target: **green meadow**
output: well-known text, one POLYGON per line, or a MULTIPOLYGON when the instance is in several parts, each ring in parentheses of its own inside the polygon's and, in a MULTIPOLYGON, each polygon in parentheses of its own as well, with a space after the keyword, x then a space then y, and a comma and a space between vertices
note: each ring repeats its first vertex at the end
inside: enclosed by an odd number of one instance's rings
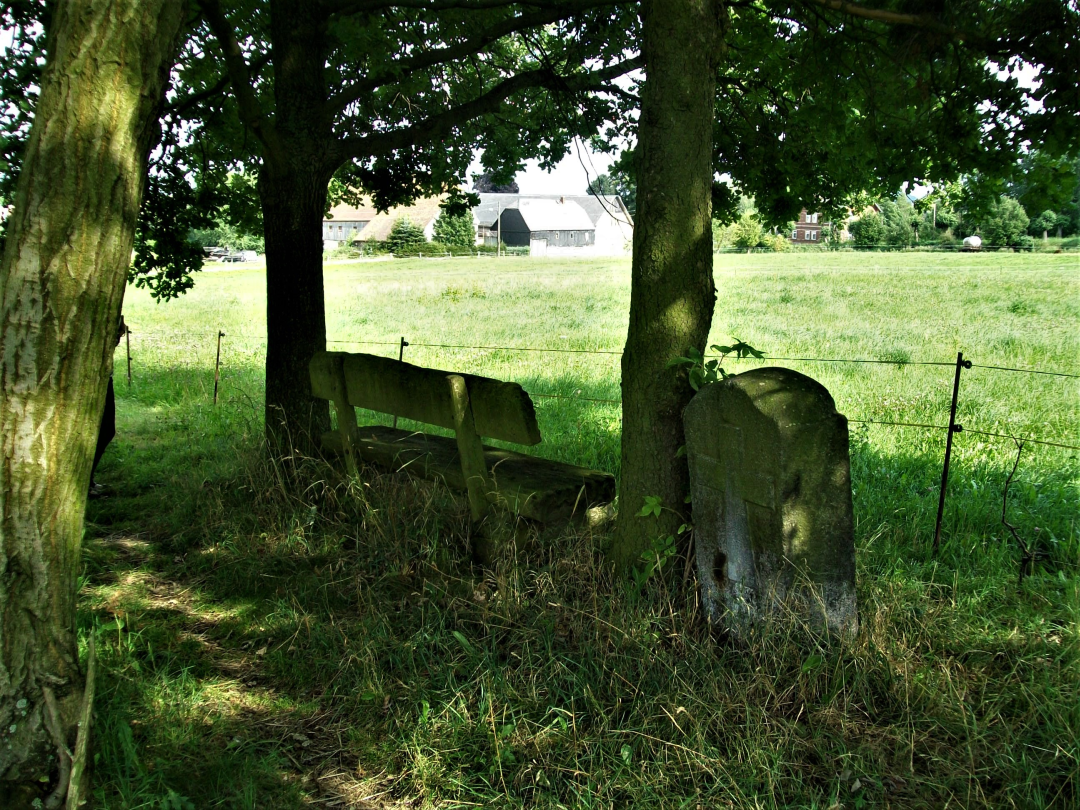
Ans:
MULTIPOLYGON (((604 531, 579 529, 533 537, 485 572, 470 565, 467 505, 438 486, 369 470, 356 480, 314 459, 270 463, 261 452, 264 282, 260 268, 208 268, 184 298, 162 304, 131 288, 123 309, 132 333, 130 387, 123 343, 116 353, 118 435, 98 474, 116 493, 89 505, 80 622, 98 654, 96 804, 110 808, 473 807, 1080 807, 1080 450, 1080 378, 983 367, 1080 374, 1080 257, 1076 254, 840 253, 717 256, 713 344, 739 339, 824 383, 849 418, 862 633, 850 647, 830 646, 786 623, 741 646, 711 635, 697 605, 692 571, 680 564, 639 591, 613 579, 603 564, 604 531), (977 365, 963 372, 941 553, 930 555, 946 431, 873 422, 947 425, 957 351, 977 365), (1019 451, 1014 441, 985 433, 1025 437, 1005 514, 1035 561, 1021 571, 1022 546, 1002 523, 1003 487, 1019 451), (223 331, 219 404, 212 404, 218 330, 223 331)), ((533 452, 619 474, 620 411, 618 401, 620 357, 629 305, 630 261, 466 258, 326 264, 328 348, 396 356, 402 336, 408 362, 518 381, 534 396, 544 440, 533 452)), ((761 364, 725 359, 732 374, 761 364)))

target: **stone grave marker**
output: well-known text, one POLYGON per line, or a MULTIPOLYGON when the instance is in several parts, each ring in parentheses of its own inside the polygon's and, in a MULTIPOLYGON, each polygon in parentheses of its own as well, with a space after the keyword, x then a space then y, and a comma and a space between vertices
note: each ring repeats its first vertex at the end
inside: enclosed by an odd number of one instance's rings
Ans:
POLYGON ((805 375, 785 368, 759 368, 703 387, 685 409, 684 420, 690 476, 697 562, 704 605, 711 620, 736 635, 744 635, 755 624, 777 610, 792 610, 818 629, 847 638, 857 633, 853 524, 847 418, 837 412, 832 397, 822 385, 805 375))

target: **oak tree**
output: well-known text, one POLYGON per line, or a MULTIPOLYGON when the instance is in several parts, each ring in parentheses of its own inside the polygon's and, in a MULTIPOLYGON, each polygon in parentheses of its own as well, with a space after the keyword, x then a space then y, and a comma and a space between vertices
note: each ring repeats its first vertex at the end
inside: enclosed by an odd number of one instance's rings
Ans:
POLYGON ((0 540, 0 804, 6 808, 75 805, 86 748, 89 694, 85 693, 75 626, 76 582, 90 472, 143 187, 147 155, 156 137, 158 112, 187 11, 183 0, 64 0, 51 7, 47 57, 29 137, 21 151, 21 165, 0 270, 0 540))

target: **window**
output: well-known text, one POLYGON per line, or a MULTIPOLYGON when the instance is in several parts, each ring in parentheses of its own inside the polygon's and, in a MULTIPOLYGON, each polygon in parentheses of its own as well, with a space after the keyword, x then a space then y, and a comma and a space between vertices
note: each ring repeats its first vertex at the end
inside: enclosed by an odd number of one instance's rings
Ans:
POLYGON ((793 230, 792 233, 791 237, 794 241, 798 239, 798 230, 793 230))
POLYGON ((817 231, 811 231, 809 234, 810 238, 812 241, 816 241, 818 235, 817 231))

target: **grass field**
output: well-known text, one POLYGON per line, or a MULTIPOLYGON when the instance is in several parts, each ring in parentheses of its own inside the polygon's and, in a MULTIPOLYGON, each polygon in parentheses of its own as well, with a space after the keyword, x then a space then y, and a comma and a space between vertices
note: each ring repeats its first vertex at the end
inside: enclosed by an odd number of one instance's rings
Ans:
MULTIPOLYGON (((609 579, 590 533, 559 536, 486 574, 467 565, 467 509, 439 488, 382 475, 351 482, 310 461, 288 470, 268 466, 260 456, 263 281, 256 269, 205 272, 187 297, 164 305, 130 290, 124 308, 132 334, 133 384, 124 381, 122 348, 117 354, 118 434, 98 476, 120 493, 90 506, 82 625, 96 634, 104 681, 98 696, 97 802, 104 807, 936 807, 1080 807, 1080 545, 1077 450, 1026 444, 1010 494, 1008 517, 1041 559, 1019 587, 1019 548, 1001 523, 1002 487, 1017 453, 1013 442, 965 432, 956 437, 942 553, 929 559, 945 431, 852 424, 852 461, 863 634, 849 649, 824 648, 794 628, 777 629, 743 648, 710 639, 680 570, 640 595, 609 579), (220 405, 211 405, 216 334, 225 331, 220 405)), ((850 419, 946 424, 953 370, 916 361, 954 361, 958 349, 977 364, 1080 373, 1080 260, 1074 255, 896 254, 718 256, 713 343, 737 336, 773 356, 889 360, 887 365, 784 361, 825 383, 850 419)), ((629 262, 462 259, 335 264, 327 267, 328 332, 334 348, 394 354, 403 335, 411 362, 517 380, 535 396, 544 440, 537 453, 618 473, 619 406, 574 398, 618 399, 619 355, 422 346, 417 344, 619 351, 624 337, 629 295, 629 262)), ((1078 379, 975 368, 963 373, 958 420, 967 428, 1079 445, 1078 379)))

